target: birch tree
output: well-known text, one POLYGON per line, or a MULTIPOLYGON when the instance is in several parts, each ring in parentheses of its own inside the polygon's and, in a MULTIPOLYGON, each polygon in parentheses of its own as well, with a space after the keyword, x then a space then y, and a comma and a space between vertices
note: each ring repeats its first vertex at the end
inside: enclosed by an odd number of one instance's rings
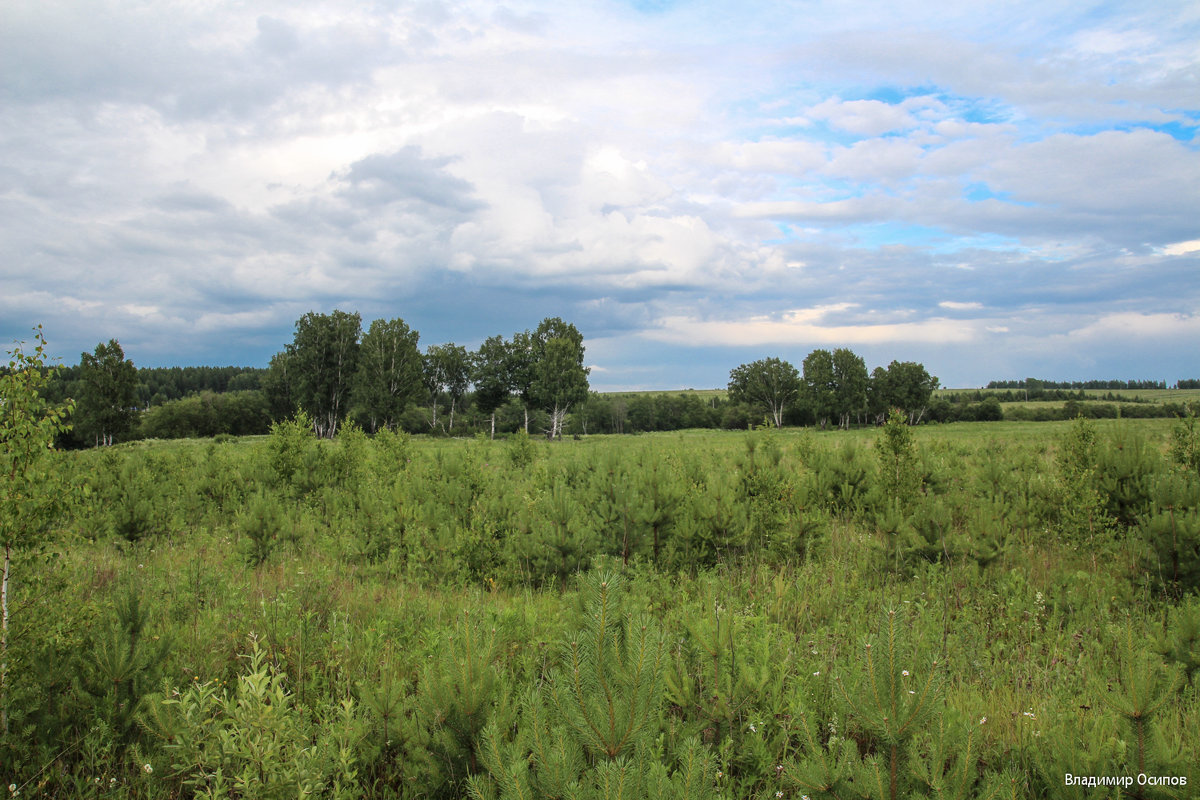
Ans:
POLYGON ((138 376, 132 361, 126 359, 122 348, 115 338, 98 345, 93 353, 81 353, 80 369, 81 391, 78 416, 81 433, 98 445, 109 446, 132 429, 137 415, 137 398, 138 376))
POLYGON ((47 467, 46 460, 57 436, 70 429, 69 417, 74 407, 72 399, 58 405, 46 401, 46 390, 53 376, 45 362, 45 339, 39 325, 32 353, 25 353, 19 343, 11 352, 7 370, 0 372, 0 535, 4 548, 3 576, 0 585, 0 726, 8 733, 8 635, 9 621, 8 598, 11 576, 11 559, 14 548, 27 546, 49 525, 65 493, 54 488, 55 472, 47 467))
POLYGON ((777 428, 781 427, 786 408, 796 401, 800 395, 802 386, 799 374, 793 365, 777 358, 768 358, 739 366, 731 371, 728 387, 729 400, 736 403, 743 403, 766 410, 777 428))
POLYGON ((297 321, 293 343, 288 346, 288 368, 291 385, 297 403, 313 420, 315 434, 331 439, 336 435, 338 426, 348 409, 351 387, 358 363, 361 318, 359 314, 336 310, 329 314, 307 313, 297 321))
POLYGON ((374 433, 381 428, 391 428, 396 424, 408 403, 419 397, 423 383, 423 361, 418 348, 419 332, 410 329, 402 319, 374 320, 361 340, 359 361, 354 387, 354 398, 358 408, 366 418, 370 431, 374 433))

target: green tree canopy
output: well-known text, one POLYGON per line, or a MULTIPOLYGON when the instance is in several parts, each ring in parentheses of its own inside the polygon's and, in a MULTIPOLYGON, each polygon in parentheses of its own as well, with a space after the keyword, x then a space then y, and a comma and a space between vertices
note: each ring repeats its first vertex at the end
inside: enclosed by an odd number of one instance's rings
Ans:
POLYGON ((799 373, 793 365, 777 358, 768 358, 739 366, 731 371, 728 387, 729 399, 736 403, 745 403, 768 412, 777 428, 781 426, 786 407, 795 402, 800 395, 801 385, 799 373))
POLYGON ((111 339, 106 343, 97 344, 94 353, 82 353, 80 367, 81 391, 78 403, 77 426, 81 435, 97 444, 109 445, 132 430, 137 416, 137 396, 138 382, 137 371, 132 362, 126 359, 117 339, 111 339))
POLYGON ((421 393, 423 362, 418 347, 419 333, 411 329, 402 319, 374 320, 361 341, 358 368, 354 383, 354 398, 358 408, 372 433, 383 427, 391 428, 397 423, 408 403, 417 399, 421 393))
POLYGON ((495 427, 495 412, 506 402, 513 392, 513 349, 511 344, 497 334, 485 340, 471 357, 472 371, 472 380, 475 386, 475 403, 479 410, 491 416, 491 434, 494 439, 495 427))
POLYGON ((910 425, 917 424, 923 416, 932 396, 933 391, 938 388, 939 380, 929 374, 922 364, 915 362, 904 362, 892 361, 887 368, 887 392, 885 396, 888 406, 903 410, 910 425))
POLYGON ((443 391, 450 399, 450 418, 449 429, 453 430, 455 408, 469 387, 471 374, 471 361, 466 348, 452 343, 428 347, 424 360, 424 378, 426 389, 430 392, 433 411, 431 426, 436 426, 437 404, 443 391))
POLYGON ((862 413, 867 404, 868 374, 864 360, 847 348, 837 348, 832 353, 833 386, 836 412, 839 418, 839 424, 844 429, 848 428, 851 416, 862 413))
POLYGON ((287 365, 289 384, 298 406, 313 419, 315 432, 322 437, 332 438, 347 411, 352 381, 357 368, 361 327, 361 315, 334 310, 331 314, 307 313, 297 321, 293 343, 287 347, 287 365))
POLYGON ((811 407, 816 418, 823 428, 831 418, 838 410, 835 372, 832 352, 824 349, 813 350, 805 359, 802 366, 805 398, 811 407))
POLYGON ((529 389, 531 400, 550 414, 551 419, 550 438, 560 438, 566 414, 571 406, 587 401, 589 386, 587 378, 590 370, 583 365, 584 355, 583 336, 574 325, 556 317, 543 319, 531 337, 533 361, 532 378, 529 389))

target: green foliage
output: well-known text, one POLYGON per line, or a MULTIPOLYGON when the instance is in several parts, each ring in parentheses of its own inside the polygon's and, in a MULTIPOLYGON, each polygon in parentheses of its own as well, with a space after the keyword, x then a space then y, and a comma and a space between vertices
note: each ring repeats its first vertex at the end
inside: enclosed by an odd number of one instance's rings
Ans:
POLYGON ((1061 524, 1063 532, 1069 539, 1089 541, 1111 526, 1112 520, 1105 510, 1105 500, 1098 487, 1098 444, 1095 424, 1079 417, 1072 425, 1067 435, 1061 440, 1057 459, 1062 492, 1061 524))
POLYGON ((1164 729, 1160 719, 1177 699, 1178 671, 1163 665, 1160 659, 1135 643, 1132 631, 1127 630, 1117 651, 1117 657, 1106 679, 1093 680, 1089 688, 1089 699, 1113 715, 1089 720, 1087 726, 1065 726, 1049 738, 1046 748, 1034 753, 1038 771, 1045 785, 1062 797, 1094 797, 1085 787, 1063 785, 1063 775, 1128 776, 1131 784, 1119 796, 1148 800, 1152 798, 1179 798, 1192 796, 1197 777, 1193 752, 1181 747, 1180 739, 1164 729), (1137 781, 1136 776, 1164 776, 1184 780, 1184 786, 1137 781))
POLYGON ((329 314, 307 313, 297 321, 293 341, 287 348, 286 364, 288 392, 298 407, 308 414, 319 437, 332 438, 348 410, 352 385, 358 363, 361 318, 359 314, 336 310, 329 314))
POLYGON ((1142 546, 1141 566, 1154 582, 1177 597, 1200 586, 1200 479, 1188 473, 1176 473, 1147 478, 1150 509, 1139 517, 1136 532, 1142 546))
POLYGON ((730 400, 735 403, 745 403, 760 409, 770 415, 775 426, 781 427, 785 410, 799 398, 802 387, 799 374, 794 366, 777 358, 768 358, 736 367, 730 373, 728 391, 730 400))
POLYGON ((44 394, 52 375, 45 363, 45 340, 40 325, 36 330, 33 352, 27 353, 18 345, 11 351, 8 369, 0 374, 0 539, 4 547, 3 581, 0 590, 0 724, 5 735, 9 732, 8 702, 10 693, 8 669, 9 645, 9 593, 13 549, 29 548, 53 524, 66 499, 62 476, 47 463, 56 438, 70 429, 68 419, 73 409, 73 403, 54 404, 46 401, 44 394))
POLYGON ((570 576, 587 567, 599 549, 600 542, 588 523, 585 510, 579 507, 572 492, 561 481, 555 483, 550 489, 539 494, 525 523, 523 534, 517 541, 516 554, 530 575, 553 575, 558 585, 564 587, 570 576))
POLYGON ((903 411, 909 424, 916 424, 920 422, 928 407, 934 391, 938 388, 939 382, 937 378, 930 375, 922 364, 915 362, 906 362, 892 361, 883 373, 876 372, 877 378, 881 381, 875 402, 884 408, 897 408, 903 411))
POLYGON ((249 498, 245 507, 238 519, 238 526, 243 537, 242 551, 247 564, 256 568, 268 561, 282 543, 288 538, 295 538, 295 524, 279 503, 261 493, 249 498))
POLYGON ((303 411, 299 411, 292 419, 273 423, 267 445, 268 464, 275 482, 301 492, 314 488, 309 478, 317 452, 316 443, 313 439, 313 424, 311 418, 303 411))
POLYGON ((522 470, 530 466, 536 459, 538 455, 538 448, 525 431, 518 431, 509 438, 506 447, 507 457, 514 468, 522 470))
POLYGON ((494 666, 498 653, 496 630, 465 614, 454 631, 439 641, 438 654, 424 670, 421 683, 422 691, 418 701, 422 721, 429 733, 429 749, 448 788, 460 786, 465 779, 479 770, 477 746, 481 733, 492 718, 493 708, 501 689, 500 677, 494 666))
POLYGON ((252 749, 318 748, 295 767, 263 765, 270 775, 304 772, 332 794, 341 751, 355 776, 342 784, 360 797, 563 796, 890 797, 894 744, 897 793, 909 797, 1073 797, 1061 773, 1134 774, 1137 732, 1104 696, 1168 694, 1145 726, 1145 760, 1152 771, 1184 775, 1200 734, 1195 688, 1195 600, 1173 576, 1168 522, 1194 513, 1195 479, 1153 453, 1170 439, 1171 422, 1095 422, 1093 485, 1104 504, 1115 494, 1100 488, 1104 475, 1146 475, 1150 504, 1085 548, 1059 535, 1064 484, 1058 443, 1019 425, 905 427, 921 486, 911 511, 884 502, 881 431, 683 433, 531 444, 538 457, 519 469, 508 456, 509 442, 434 439, 344 426, 334 441, 319 441, 302 419, 259 441, 154 443, 44 456, 40 469, 63 484, 82 481, 91 494, 46 517, 45 525, 85 535, 26 538, 54 546, 14 550, 15 597, 7 698, 11 733, 0 737, 0 767, 27 795, 161 797, 254 791, 233 786, 252 749), (143 735, 137 709, 153 732, 178 728, 177 707, 138 699, 158 673, 174 684, 207 677, 215 698, 188 735, 199 741, 204 721, 227 738, 184 760, 176 741, 143 735), (289 710, 260 725, 252 714, 230 723, 244 676, 274 674, 289 710), (1124 631, 1172 665, 1152 691, 1125 691, 1124 631), (876 627, 880 603, 908 611, 895 662, 886 657, 886 623, 865 660, 851 644, 876 627), (625 585, 601 630, 594 613, 597 575, 575 576, 608 555, 625 585), (113 530, 111 507, 141 498, 155 521, 139 539, 113 530), (932 712, 898 733, 885 725, 908 717, 936 650, 932 712), (1121 443, 1145 441, 1148 470, 1110 471, 1121 443), (117 624, 130 585, 138 586, 138 625, 117 624), (260 665, 251 671, 239 652, 250 631, 259 632, 260 665), (900 562, 878 557, 884 531, 900 562), (630 743, 607 755, 622 730, 630 743), (883 712, 900 690, 897 716, 883 712))
POLYGON ((861 668, 838 681, 838 689, 851 714, 869 737, 875 752, 864 764, 858 779, 869 786, 887 786, 886 796, 894 800, 903 796, 904 767, 914 740, 940 712, 940 690, 942 679, 936 657, 926 664, 919 650, 909 643, 907 630, 895 611, 888 611, 876 640, 865 644, 864 662, 861 668))
POLYGON ((862 358, 845 348, 838 348, 832 352, 832 363, 834 394, 834 405, 840 426, 844 429, 849 428, 851 417, 866 409, 869 379, 865 363, 862 358))
POLYGON ((270 662, 256 640, 252 641, 246 670, 237 676, 236 686, 226 689, 220 681, 195 682, 181 691, 173 690, 150 713, 150 727, 164 740, 165 777, 200 798, 285 798, 313 795, 350 799, 361 796, 354 748, 362 733, 359 715, 351 699, 343 699, 328 710, 324 720, 311 721, 288 690, 286 676, 270 662))
POLYGON ((418 398, 422 387, 422 360, 418 348, 419 334, 409 328, 403 320, 398 318, 390 320, 379 319, 372 322, 361 342, 359 363, 353 381, 353 399, 368 429, 373 433, 383 429, 392 429, 398 423, 406 405, 418 398))
POLYGON ((1178 423, 1172 431, 1170 450, 1170 456, 1172 460, 1180 469, 1190 472, 1195 475, 1200 475, 1200 430, 1197 430, 1195 413, 1189 409, 1187 416, 1178 423))
POLYGON ((532 337, 532 347, 535 360, 529 390, 530 400, 549 413, 552 420, 548 438, 555 439, 560 437, 566 413, 571 407, 584 402, 588 396, 588 376, 590 369, 583 366, 584 353, 583 338, 574 325, 557 318, 547 318, 541 322, 532 337))
POLYGON ((266 433, 270 424, 270 416, 266 398, 261 391, 239 391, 219 394, 204 392, 198 395, 171 401, 153 407, 143 414, 138 431, 139 438, 154 438, 163 439, 253 435, 266 433))
POLYGON ((475 387, 475 403, 482 412, 491 416, 491 437, 495 435, 495 413, 508 399, 513 389, 513 357, 511 345, 497 335, 485 340, 471 358, 471 369, 472 381, 475 387))
POLYGON ((93 354, 81 353, 80 373, 81 387, 76 427, 79 436, 98 445, 110 445, 130 432, 136 419, 137 397, 137 371, 132 362, 126 359, 119 343, 114 339, 98 344, 93 354))
POLYGON ((558 669, 551 674, 550 703, 557 719, 563 720, 590 760, 614 762, 650 745, 661 709, 661 686, 664 651, 661 634, 649 619, 631 616, 623 619, 619 599, 623 580, 617 573, 599 572, 591 575, 586 583, 587 607, 583 628, 563 643, 558 669))
POLYGON ((136 588, 129 587, 117 598, 113 611, 113 618, 107 628, 101 632, 95 644, 91 659, 84 663, 79 682, 82 689, 94 699, 98 716, 121 753, 140 738, 141 729, 137 723, 151 694, 158 690, 170 644, 169 637, 148 634, 150 612, 136 588))
POLYGON ((468 785, 472 798, 578 798, 614 800, 652 797, 706 800, 716 796, 714 781, 716 770, 710 753, 693 738, 682 743, 676 752, 672 771, 657 754, 654 740, 659 729, 664 651, 661 634, 647 618, 622 614, 620 598, 624 580, 614 572, 593 572, 585 579, 586 607, 582 629, 567 637, 546 689, 526 696, 512 740, 495 723, 485 731, 482 758, 488 776, 474 776, 468 785))
POLYGON ((1132 429, 1121 426, 1095 449, 1095 486, 1104 505, 1104 515, 1118 525, 1128 527, 1134 524, 1138 518, 1150 511, 1153 477, 1165 471, 1158 451, 1132 429))
POLYGON ((441 394, 445 393, 450 401, 450 416, 449 431, 453 431, 454 415, 457 404, 465 393, 470 381, 471 365, 469 355, 464 347, 449 343, 442 345, 429 346, 423 360, 423 377, 432 407, 432 416, 430 420, 430 428, 440 428, 437 419, 437 411, 441 394))
POLYGON ((920 498, 921 482, 916 448, 911 431, 898 411, 893 410, 882 429, 876 445, 880 472, 880 488, 887 504, 895 505, 907 513, 913 509, 920 498))
POLYGON ((1158 638, 1156 650, 1171 663, 1176 664, 1184 673, 1188 685, 1192 685, 1200 668, 1200 600, 1193 598, 1188 604, 1177 607, 1174 611, 1174 620, 1168 631, 1164 631, 1158 638))
POLYGON ((61 475, 49 462, 48 456, 57 437, 70 429, 69 418, 74 408, 72 401, 54 405, 46 400, 45 391, 53 375, 45 363, 45 342, 40 326, 36 330, 36 341, 32 353, 25 353, 19 345, 9 352, 8 370, 0 372, 0 536, 6 549, 27 545, 50 525, 62 503, 61 475))

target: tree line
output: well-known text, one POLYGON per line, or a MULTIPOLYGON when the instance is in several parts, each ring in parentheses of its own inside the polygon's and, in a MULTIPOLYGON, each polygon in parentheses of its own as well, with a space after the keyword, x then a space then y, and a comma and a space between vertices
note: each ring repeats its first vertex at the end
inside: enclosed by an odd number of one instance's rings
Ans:
POLYGON ((583 336, 574 325, 556 317, 544 319, 535 330, 516 333, 510 338, 491 336, 474 352, 453 343, 428 346, 423 354, 419 348, 419 335, 401 319, 375 320, 363 334, 360 314, 334 310, 331 314, 308 313, 297 321, 293 342, 272 358, 262 386, 273 419, 286 418, 300 409, 308 415, 318 436, 332 438, 345 419, 350 418, 372 433, 384 428, 400 427, 415 414, 423 419, 429 431, 454 433, 456 416, 471 385, 475 385, 475 406, 490 417, 494 436, 496 411, 511 398, 517 398, 524 409, 526 433, 532 409, 540 410, 549 417, 548 437, 560 438, 568 411, 588 397, 588 368, 584 366, 583 336))
POLYGON ((1187 379, 1179 380, 1174 387, 1168 387, 1166 380, 1097 380, 1075 381, 1055 381, 1031 378, 1027 378, 1020 380, 997 380, 989 381, 985 388, 990 389, 1019 389, 1028 390, 1032 395, 1033 391, 1058 389, 1067 390, 1149 390, 1173 388, 1179 389, 1193 389, 1200 388, 1200 379, 1187 379))
POLYGON ((882 424, 890 409, 901 409, 909 425, 921 423, 939 381, 921 363, 893 361, 886 367, 877 367, 869 374, 864 359, 845 347, 832 350, 816 349, 805 358, 800 369, 778 358, 769 358, 742 365, 731 371, 728 392, 731 400, 745 403, 762 411, 777 428, 783 425, 789 409, 803 408, 822 429, 832 424, 845 430, 852 422, 882 424))
MULTIPOLYGON (((1082 400, 1080 383, 1028 380, 988 384, 1002 388, 1004 396, 932 397, 940 382, 918 362, 896 361, 868 372, 864 359, 847 348, 812 350, 798 367, 774 356, 734 367, 724 395, 684 393, 600 394, 589 391, 582 333, 560 318, 546 318, 534 329, 486 339, 474 351, 451 342, 419 348, 419 334, 399 318, 374 320, 364 332, 360 314, 336 310, 328 314, 310 312, 297 320, 292 341, 272 357, 269 368, 223 367, 136 368, 115 340, 101 343, 76 366, 60 368, 47 390, 49 400, 75 399, 74 430, 59 437, 63 446, 94 446, 130 439, 235 436, 266 433, 272 424, 303 411, 318 436, 333 437, 347 420, 371 433, 386 429, 449 435, 540 430, 551 438, 592 433, 629 433, 697 428, 743 429, 757 425, 815 425, 823 428, 882 423, 891 409, 901 410, 907 423, 1002 419, 998 401, 1046 399, 1082 400)), ((1081 385, 1120 384, 1120 388, 1162 388, 1161 381, 1088 381, 1081 385)))

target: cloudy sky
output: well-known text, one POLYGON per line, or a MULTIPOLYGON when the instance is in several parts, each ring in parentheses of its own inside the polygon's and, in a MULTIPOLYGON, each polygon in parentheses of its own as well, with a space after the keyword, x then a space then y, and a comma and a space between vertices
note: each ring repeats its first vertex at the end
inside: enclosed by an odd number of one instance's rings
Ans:
POLYGON ((559 315, 581 328, 595 389, 722 387, 734 365, 772 355, 799 363, 812 348, 848 346, 873 365, 920 360, 948 386, 977 386, 993 378, 1200 378, 1200 5, 1192 0, 958 2, 721 2, 584 0, 570 3, 404 2, 5 0, 0 11, 0 337, 10 344, 43 323, 54 354, 71 364, 100 341, 116 337, 137 365, 226 364, 265 366, 306 311, 358 310, 365 319, 401 317, 420 333, 422 346, 451 341, 471 347, 559 315))

